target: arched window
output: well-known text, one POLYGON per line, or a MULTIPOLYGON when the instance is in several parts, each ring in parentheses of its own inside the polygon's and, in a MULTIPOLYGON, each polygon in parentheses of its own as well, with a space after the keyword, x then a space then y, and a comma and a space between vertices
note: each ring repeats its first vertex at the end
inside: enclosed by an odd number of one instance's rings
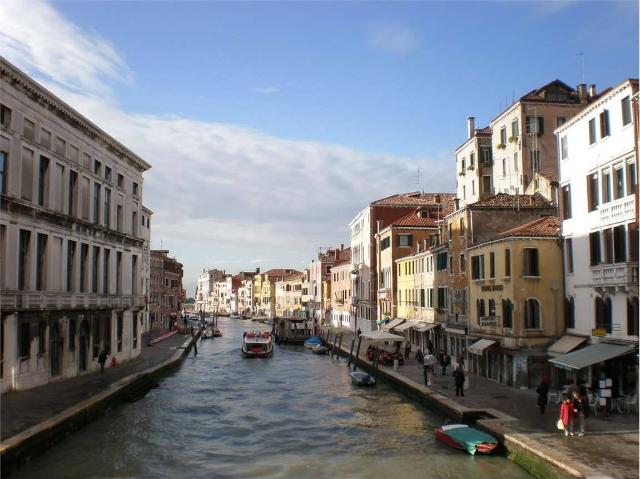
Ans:
POLYGON ((575 303, 574 298, 575 297, 571 296, 567 298, 565 296, 565 326, 567 329, 571 328, 575 328, 575 303))
POLYGON ((631 336, 639 336, 639 301, 637 296, 627 299, 627 334, 631 336))
POLYGON ((596 327, 597 328, 606 330, 608 334, 611 334, 612 328, 612 305, 611 298, 607 297, 603 299, 602 297, 597 297, 595 300, 595 305, 596 327))
POLYGON ((525 301, 524 309, 525 323, 525 329, 541 329, 541 311, 540 304, 538 300, 534 298, 530 298, 525 301))

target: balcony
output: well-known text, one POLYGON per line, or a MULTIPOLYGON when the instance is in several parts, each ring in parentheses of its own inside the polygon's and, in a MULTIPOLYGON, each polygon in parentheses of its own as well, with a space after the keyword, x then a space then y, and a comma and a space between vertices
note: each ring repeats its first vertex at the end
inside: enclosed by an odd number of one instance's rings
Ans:
POLYGON ((599 208, 600 216, 600 222, 603 226, 617 222, 624 221, 635 221, 636 217, 635 212, 635 195, 630 195, 613 201, 600 206, 599 208))
POLYGON ((391 290, 388 288, 381 288, 379 289, 378 290, 378 299, 385 300, 391 300, 391 290))
POLYGON ((489 327, 494 327, 499 325, 500 323, 500 317, 498 316, 481 316, 479 319, 479 326, 484 327, 491 326, 489 327))
POLYGON ((637 285, 638 283, 638 263, 632 263, 606 264, 601 265, 592 266, 593 280, 593 287, 617 287, 637 285))
POLYGON ((77 309, 100 308, 110 309, 119 308, 142 308, 144 305, 144 295, 105 295, 93 293, 44 292, 34 291, 22 292, 6 291, 1 294, 0 306, 3 310, 14 309, 33 309, 37 310, 56 309, 77 309))

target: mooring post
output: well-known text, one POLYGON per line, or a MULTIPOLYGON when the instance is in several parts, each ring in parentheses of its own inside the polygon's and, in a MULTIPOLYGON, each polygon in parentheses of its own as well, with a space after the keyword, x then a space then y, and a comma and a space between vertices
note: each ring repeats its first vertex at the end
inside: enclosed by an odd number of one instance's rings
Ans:
POLYGON ((336 345, 338 337, 338 333, 336 333, 333 340, 333 344, 331 356, 332 358, 336 351, 336 345))
POLYGON ((338 360, 341 352, 341 346, 343 334, 341 331, 338 345, 337 353, 336 355, 338 360))
POLYGON ((362 338, 361 334, 358 338, 358 344, 356 354, 354 358, 354 366, 353 370, 355 373, 357 366, 357 362, 359 354, 362 338))
POLYGON ((353 351, 355 343, 355 336, 351 341, 351 345, 348 360, 348 367, 350 366, 352 359, 353 351))

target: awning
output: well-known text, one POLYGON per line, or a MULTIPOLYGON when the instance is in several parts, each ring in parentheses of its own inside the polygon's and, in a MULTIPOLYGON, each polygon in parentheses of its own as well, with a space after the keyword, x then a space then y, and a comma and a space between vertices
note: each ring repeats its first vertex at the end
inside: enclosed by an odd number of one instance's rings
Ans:
POLYGON ((402 332, 413 327, 421 326, 419 325, 421 324, 416 322, 410 321, 406 321, 406 322, 396 327, 395 326, 395 331, 398 332, 402 332))
POLYGON ((635 345, 619 345, 604 343, 598 343, 578 350, 549 360, 550 362, 559 367, 566 369, 579 370, 598 363, 629 353, 635 349, 635 345))
POLYGON ((587 337, 569 335, 565 335, 551 345, 547 350, 548 354, 553 357, 568 353, 586 341, 587 337))
POLYGON ((480 339, 469 347, 469 351, 473 354, 480 355, 482 355, 483 351, 493 345, 496 342, 494 340, 482 339, 480 339))
POLYGON ((420 333, 427 332, 440 326, 440 324, 438 323, 426 323, 428 324, 421 323, 421 325, 420 326, 415 328, 415 331, 420 333))
POLYGON ((382 330, 384 331, 388 331, 393 328, 405 322, 405 319, 401 318, 397 318, 382 326, 382 330))
POLYGON ((445 327, 445 332, 452 334, 456 334, 465 335, 466 333, 467 332, 463 329, 454 328, 446 327, 445 327))
POLYGON ((361 337, 372 340, 395 341, 404 341, 405 337, 381 331, 372 331, 370 332, 361 334, 361 337))

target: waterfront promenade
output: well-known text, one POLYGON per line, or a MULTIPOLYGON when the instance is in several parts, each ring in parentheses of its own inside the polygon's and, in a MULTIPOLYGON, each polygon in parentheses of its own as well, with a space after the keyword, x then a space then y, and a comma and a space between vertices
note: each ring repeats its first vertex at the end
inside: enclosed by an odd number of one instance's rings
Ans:
MULTIPOLYGON (((610 413, 587 417, 586 433, 584 437, 566 437, 555 428, 560 406, 550 404, 545 414, 541 415, 536 403, 537 395, 533 389, 521 390, 503 385, 482 377, 469 375, 469 385, 464 397, 456 397, 451 367, 447 369, 446 375, 442 376, 439 369, 432 377, 431 387, 425 387, 421 368, 412 355, 396 373, 392 367, 380 366, 380 371, 389 378, 397 378, 416 392, 430 397, 432 401, 464 410, 476 410, 485 411, 494 418, 478 420, 479 425, 510 439, 511 443, 517 442, 528 450, 537 451, 541 459, 553 464, 564 464, 566 477, 600 478, 637 478, 639 465, 638 454, 638 414, 629 414, 610 413)), ((331 337, 343 332, 342 349, 347 355, 354 335, 350 330, 331 328, 331 337)), ((363 339, 359 359, 364 360, 369 341, 363 339)), ((325 335, 327 328, 322 328, 325 335)))

